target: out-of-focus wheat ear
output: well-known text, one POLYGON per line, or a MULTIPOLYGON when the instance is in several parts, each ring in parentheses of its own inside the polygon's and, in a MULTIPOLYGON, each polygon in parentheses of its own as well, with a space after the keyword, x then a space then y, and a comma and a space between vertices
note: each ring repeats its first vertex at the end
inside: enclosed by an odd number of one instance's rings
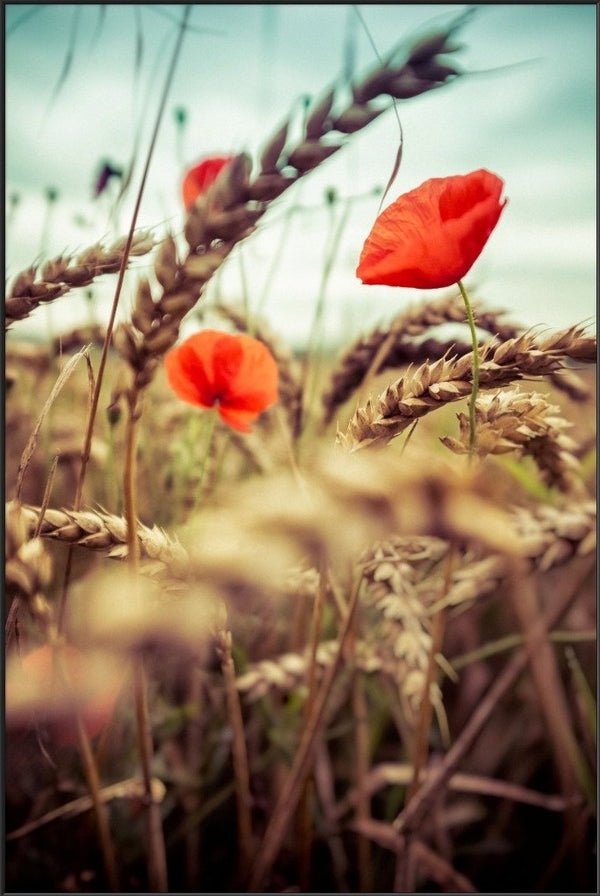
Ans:
POLYGON ((548 504, 540 504, 533 508, 513 508, 514 528, 523 544, 523 553, 538 570, 544 572, 575 557, 584 557, 596 549, 596 506, 594 501, 590 500, 575 503, 570 499, 567 503, 554 507, 548 504))
MULTIPOLYGON (((100 243, 85 249, 74 259, 70 256, 60 256, 45 263, 41 271, 40 279, 36 279, 36 266, 31 267, 17 275, 12 284, 5 301, 5 328, 8 329, 15 322, 24 319, 41 304, 55 299, 78 287, 89 285, 102 274, 115 273, 120 269, 125 243, 122 238, 105 249, 100 243)), ((151 235, 145 231, 140 231, 134 238, 129 256, 141 256, 151 251, 155 244, 151 235)))
MULTIPOLYGON (((515 451, 520 454, 531 456, 536 462, 545 483, 563 491, 581 495, 586 491, 580 473, 580 463, 574 453, 578 445, 565 433, 572 425, 562 417, 559 407, 548 403, 540 393, 523 393, 518 389, 504 391, 491 396, 482 396, 476 404, 477 431, 474 449, 478 455, 499 454, 515 451)), ((459 413, 460 441, 446 436, 440 439, 446 446, 457 453, 469 453, 469 422, 467 416, 459 413)))
POLYGON ((106 329, 100 325, 94 324, 74 328, 55 337, 52 342, 51 351, 54 356, 58 356, 78 350, 85 345, 94 345, 98 347, 102 347, 106 336, 106 329))
MULTIPOLYGON (((249 665, 245 672, 237 677, 236 686, 248 702, 254 702, 272 691, 287 694, 305 686, 308 661, 306 652, 298 653, 291 652, 277 656, 269 660, 263 660, 249 665)), ((373 652, 372 646, 358 641, 354 658, 357 668, 369 674, 379 672, 382 667, 382 661, 373 652)), ((337 644, 336 640, 320 642, 317 648, 315 661, 320 671, 331 665, 335 658, 337 644)))
MULTIPOLYGON (((427 607, 417 586, 433 565, 437 565, 450 548, 450 543, 434 538, 404 538, 381 542, 360 560, 365 582, 365 603, 375 612, 376 620, 372 633, 374 650, 382 659, 388 674, 393 678, 407 724, 412 730, 416 725, 425 691, 428 663, 432 645, 431 622, 427 607)), ((430 699, 433 704, 439 704, 441 697, 439 688, 435 682, 431 684, 430 699)))
POLYGON ((18 606, 21 601, 26 605, 34 620, 47 630, 52 623, 54 616, 52 608, 44 594, 50 582, 52 574, 52 564, 42 540, 37 537, 33 538, 25 510, 18 501, 12 500, 5 505, 5 583, 7 594, 13 599, 5 626, 7 642, 12 639, 18 606))
MULTIPOLYGON (((40 508, 24 505, 22 509, 23 519, 30 533, 39 527, 40 537, 84 547, 96 551, 103 551, 111 558, 125 558, 127 554, 127 524, 124 518, 111 515, 102 511, 73 511, 48 508, 40 520, 40 508)), ((161 563, 173 575, 178 577, 187 575, 188 561, 188 553, 177 540, 168 536, 163 530, 156 526, 149 528, 138 522, 137 531, 142 557, 161 563)))

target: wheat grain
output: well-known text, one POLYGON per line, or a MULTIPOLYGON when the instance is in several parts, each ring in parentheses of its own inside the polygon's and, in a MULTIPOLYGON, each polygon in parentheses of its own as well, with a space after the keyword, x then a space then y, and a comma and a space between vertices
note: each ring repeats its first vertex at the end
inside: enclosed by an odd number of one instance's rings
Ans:
MULTIPOLYGON (((40 536, 98 551, 106 551, 108 558, 124 558, 127 554, 127 525, 124 518, 108 514, 102 511, 79 511, 61 510, 48 508, 41 521, 40 536)), ((183 547, 156 525, 150 528, 138 522, 137 533, 141 549, 144 557, 164 565, 172 575, 180 574, 187 569, 188 555, 183 547)), ((33 532, 40 523, 38 507, 24 505, 22 511, 29 531, 33 532)))
MULTIPOLYGON (((26 511, 20 503, 13 500, 5 504, 5 585, 8 593, 14 600, 23 599, 32 615, 43 627, 49 626, 53 617, 52 609, 44 594, 50 582, 52 573, 52 564, 40 537, 32 537, 36 528, 30 529, 26 511)), ((12 614, 9 614, 6 627, 10 635, 9 619, 12 624, 12 614)))

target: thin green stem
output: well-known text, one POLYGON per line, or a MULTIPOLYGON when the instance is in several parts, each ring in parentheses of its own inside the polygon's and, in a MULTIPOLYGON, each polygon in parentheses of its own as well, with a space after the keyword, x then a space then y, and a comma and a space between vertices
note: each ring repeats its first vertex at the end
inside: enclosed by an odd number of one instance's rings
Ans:
POLYGON ((474 316, 469 298, 465 288, 461 280, 458 280, 458 286, 460 291, 465 305, 469 327, 471 335, 473 350, 473 363, 472 390, 469 402, 469 456, 472 456, 475 443, 476 428, 475 405, 479 388, 479 358, 478 347, 474 316))
POLYGON ((211 451, 217 420, 217 413, 215 409, 211 409, 208 413, 206 421, 206 434, 205 443, 198 481, 196 488, 196 498, 194 504, 194 513, 196 513, 201 503, 206 470, 211 451))
POLYGON ((342 236, 348 220, 352 201, 348 199, 335 229, 333 213, 331 222, 330 243, 325 259, 316 304, 301 375, 303 400, 302 407, 302 418, 304 422, 311 407, 318 382, 318 354, 321 347, 320 341, 327 286, 340 245, 342 236), (311 380, 311 388, 308 387, 309 376, 311 380))

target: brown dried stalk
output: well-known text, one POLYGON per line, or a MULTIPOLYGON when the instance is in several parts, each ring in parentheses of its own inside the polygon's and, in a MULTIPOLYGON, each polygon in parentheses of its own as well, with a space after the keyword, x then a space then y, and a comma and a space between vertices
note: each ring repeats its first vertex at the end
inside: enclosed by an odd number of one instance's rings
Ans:
POLYGON ((221 664, 224 679, 230 725, 233 733, 232 752, 236 789, 238 844, 240 849, 239 872, 242 883, 246 880, 249 870, 253 845, 252 823, 251 819, 252 799, 250 788, 250 778, 242 714, 235 681, 235 671, 232 653, 232 633, 224 630, 218 634, 215 645, 221 664))
MULTIPOLYGON (((406 836, 417 831, 433 805, 447 786, 449 781, 462 759, 473 743, 492 714, 499 700, 514 684, 526 666, 529 658, 529 651, 524 649, 513 656, 482 699, 439 766, 432 772, 416 795, 406 806, 393 823, 393 827, 399 835, 406 836)), ((553 628, 567 611, 578 594, 582 582, 588 576, 594 562, 593 558, 583 565, 565 592, 557 596, 532 627, 530 645, 543 639, 545 633, 553 628)))
MULTIPOLYGON (((433 364, 425 363, 412 374, 402 377, 390 386, 375 400, 369 399, 366 405, 356 411, 348 426, 346 433, 338 433, 337 442, 348 450, 353 451, 375 443, 385 444, 409 426, 417 419, 449 402, 459 400, 469 395, 472 387, 472 360, 469 355, 458 358, 442 358, 433 364)), ((481 348, 480 389, 498 388, 524 378, 546 376, 562 369, 566 358, 591 363, 596 362, 596 339, 586 335, 583 328, 575 326, 538 341, 533 334, 524 334, 497 345, 490 341, 481 348)))
MULTIPOLYGON (((522 393, 518 388, 499 393, 493 396, 482 396, 476 403, 476 438, 474 449, 478 455, 501 454, 514 451, 533 457, 539 467, 543 480, 550 486, 555 486, 565 492, 581 492, 585 491, 579 471, 580 463, 574 452, 578 444, 565 433, 571 424, 563 418, 559 407, 548 403, 540 393, 522 393)), ((441 440, 447 447, 459 454, 468 453, 469 421, 465 414, 459 414, 460 440, 445 436, 441 440)))
MULTIPOLYGON (((26 318, 42 303, 51 301, 67 293, 73 289, 89 285, 97 278, 104 274, 116 273, 121 267, 126 242, 126 238, 121 238, 106 248, 99 243, 86 249, 73 259, 71 256, 60 256, 45 263, 40 272, 40 279, 36 279, 37 269, 34 265, 17 275, 5 300, 5 330, 15 322, 26 318)), ((134 237, 128 256, 142 256, 151 251, 155 243, 149 232, 141 231, 134 237)))
MULTIPOLYGON (((406 692, 403 699, 404 709, 414 699, 413 713, 417 708, 421 693, 417 686, 413 696, 398 673, 398 662, 392 654, 398 640, 405 660, 413 660, 419 673, 427 659, 426 653, 417 649, 424 638, 428 638, 431 616, 442 606, 470 605, 474 600, 494 592, 505 582, 509 569, 507 558, 495 553, 483 555, 470 549, 460 566, 452 570, 447 592, 440 602, 444 577, 442 562, 449 549, 448 542, 435 537, 397 536, 376 543, 360 560, 368 591, 365 601, 382 614, 382 627, 376 630, 378 634, 388 633, 389 638, 370 638, 357 643, 353 658, 356 668, 367 674, 383 672, 395 681, 400 680, 406 692), (407 618, 409 623, 404 644, 400 623, 407 618), (408 647, 417 652, 415 658, 408 647)), ((543 505, 532 508, 513 508, 512 527, 521 543, 530 572, 543 572, 595 551, 596 519, 595 503, 591 500, 578 505, 569 504, 563 507, 543 505)), ((257 700, 272 690, 287 693, 302 686, 306 675, 307 654, 291 652, 250 665, 237 680, 237 686, 249 701, 257 700)), ((332 662, 336 649, 336 641, 323 641, 318 646, 315 659, 320 674, 332 662)), ((309 595, 317 585, 315 577, 310 583, 309 595)))
MULTIPOLYGON (((502 799, 509 799, 555 812, 562 812, 576 801, 576 797, 569 800, 558 794, 545 794, 517 784, 480 775, 465 773, 456 773, 448 780, 448 789, 456 792, 495 796, 502 799)), ((410 764, 392 763, 382 763, 372 768, 367 777, 365 785, 370 796, 386 786, 409 785, 414 770, 410 764)), ((354 806, 358 796, 356 791, 351 791, 335 806, 335 817, 340 818, 354 806)), ((421 771, 420 780, 425 780, 432 775, 432 769, 421 771)))

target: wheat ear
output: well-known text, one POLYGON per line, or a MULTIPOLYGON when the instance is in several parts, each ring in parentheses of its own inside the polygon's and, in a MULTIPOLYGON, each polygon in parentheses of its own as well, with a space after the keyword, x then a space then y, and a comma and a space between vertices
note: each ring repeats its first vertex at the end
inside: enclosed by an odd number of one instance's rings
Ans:
MULTIPOLYGON (((121 238, 106 248, 99 243, 87 248, 74 258, 70 256, 60 256, 46 262, 41 269, 39 278, 36 277, 37 269, 35 265, 20 273, 14 279, 9 293, 5 300, 5 329, 9 328, 12 324, 29 316, 40 304, 52 301, 73 289, 89 285, 101 275, 117 272, 121 266, 126 242, 126 238, 121 238)), ((150 252, 156 243, 148 232, 141 231, 135 235, 129 254, 131 256, 141 256, 150 252)))
MULTIPOLYGON (((476 403, 477 428, 475 450, 478 455, 501 454, 513 451, 533 457, 545 482, 566 492, 584 492, 584 487, 579 473, 580 465, 575 453, 577 443, 567 435, 566 430, 572 425, 561 416, 560 407, 549 404, 540 393, 524 393, 514 388, 491 396, 483 396, 476 403)), ((460 441, 446 436, 440 439, 446 446, 457 453, 468 453, 469 422, 464 414, 459 414, 460 441)))
MULTIPOLYGON (((353 451, 374 443, 385 444, 421 417, 449 402, 460 400, 471 393, 472 365, 469 355, 458 358, 442 358, 433 364, 425 363, 412 374, 402 377, 390 386, 375 400, 370 399, 365 406, 358 409, 352 418, 345 433, 338 433, 337 442, 347 449, 353 451)), ((587 363, 596 363, 596 340, 580 327, 572 327, 539 341, 533 334, 526 333, 497 345, 491 341, 481 347, 480 389, 498 388, 525 378, 546 376, 562 369, 566 358, 587 363)))

